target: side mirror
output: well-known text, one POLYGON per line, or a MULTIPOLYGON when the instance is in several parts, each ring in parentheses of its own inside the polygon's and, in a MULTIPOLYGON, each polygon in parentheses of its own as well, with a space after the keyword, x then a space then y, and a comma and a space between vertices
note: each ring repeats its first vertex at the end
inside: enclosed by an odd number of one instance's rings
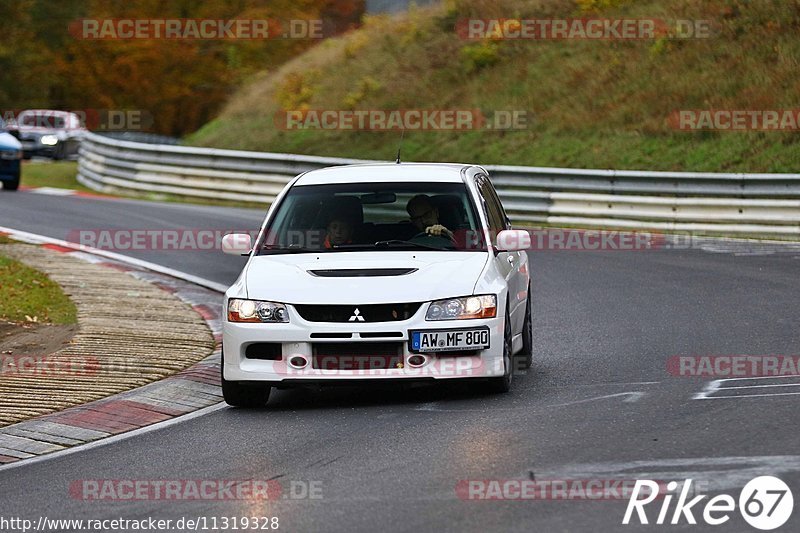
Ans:
POLYGON ((252 240, 250 235, 246 233, 231 233, 223 236, 221 243, 223 252, 232 255, 241 255, 250 253, 252 249, 252 240))
POLYGON ((499 232, 496 239, 496 248, 501 251, 507 251, 511 252, 525 250, 529 249, 531 245, 531 238, 529 233, 524 230, 515 230, 504 230, 499 232))

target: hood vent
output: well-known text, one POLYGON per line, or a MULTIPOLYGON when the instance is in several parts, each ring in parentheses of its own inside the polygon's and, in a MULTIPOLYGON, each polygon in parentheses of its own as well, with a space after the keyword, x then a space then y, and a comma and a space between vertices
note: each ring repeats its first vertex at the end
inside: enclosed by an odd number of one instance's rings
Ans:
POLYGON ((336 269, 308 270, 309 273, 318 277, 379 277, 400 276, 409 274, 417 271, 417 268, 372 268, 368 269, 336 269))

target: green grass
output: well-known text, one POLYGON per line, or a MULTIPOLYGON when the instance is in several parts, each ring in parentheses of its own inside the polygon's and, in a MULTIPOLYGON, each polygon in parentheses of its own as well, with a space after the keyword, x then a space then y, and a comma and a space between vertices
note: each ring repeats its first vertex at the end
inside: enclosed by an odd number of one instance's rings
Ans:
MULTIPOLYGON (((74 324, 77 319, 75 306, 63 292, 59 286, 42 273, 19 262, 6 257, 2 255, 2 249, 0 245, 0 319, 13 322, 35 321, 44 323, 65 324, 74 324)), ((7 242, 8 238, 3 238, 0 243, 7 242)))
POLYGON ((91 191, 79 183, 76 178, 77 172, 77 162, 65 161, 35 163, 27 161, 22 164, 21 185, 32 187, 48 187, 70 189, 84 191, 91 191))
POLYGON ((800 91, 796 68, 800 62, 800 24, 794 3, 775 1, 743 2, 736 0, 602 0, 496 0, 454 0, 439 7, 413 9, 403 16, 368 16, 363 27, 340 38, 327 40, 273 72, 262 73, 234 94, 220 116, 186 139, 186 143, 213 147, 390 160, 395 158, 400 132, 284 131, 274 126, 274 114, 283 109, 440 109, 521 110, 529 112, 529 126, 519 131, 406 132, 402 158, 411 161, 455 161, 495 164, 686 171, 764 172, 797 172, 800 167, 800 132, 681 132, 670 127, 669 118, 678 109, 795 109, 800 91), (470 18, 578 18, 583 17, 693 19, 713 20, 714 36, 708 39, 665 39, 633 41, 464 41, 455 34, 455 21, 470 18))

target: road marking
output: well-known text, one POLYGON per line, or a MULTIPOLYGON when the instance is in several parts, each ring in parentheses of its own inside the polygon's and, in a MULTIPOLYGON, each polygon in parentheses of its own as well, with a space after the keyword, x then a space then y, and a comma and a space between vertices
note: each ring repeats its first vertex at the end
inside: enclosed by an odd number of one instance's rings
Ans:
MULTIPOLYGON (((600 396, 563 403, 538 406, 506 407, 492 407, 489 411, 512 411, 523 410, 530 411, 539 408, 548 408, 570 406, 595 401, 618 397, 625 397, 623 403, 633 403, 644 397, 646 393, 638 391, 626 392, 600 396)), ((440 412, 487 412, 486 409, 475 409, 471 408, 459 409, 450 409, 439 407, 442 402, 429 402, 420 404, 413 409, 417 411, 440 412)))
POLYGON ((786 387, 800 386, 800 382, 792 383, 771 383, 751 385, 740 385, 724 386, 731 382, 752 381, 758 383, 762 380, 781 379, 800 379, 800 376, 760 376, 758 377, 728 378, 715 380, 708 382, 700 392, 694 394, 692 398, 694 400, 731 399, 780 396, 800 395, 800 391, 796 392, 772 392, 771 389, 786 387), (745 389, 770 389, 761 394, 732 394, 724 395, 725 391, 737 391, 745 389))
POLYGON ((645 392, 636 391, 632 392, 625 392, 601 396, 580 400, 564 403, 551 405, 548 407, 555 407, 568 406, 590 402, 617 397, 626 397, 622 402, 628 403, 632 403, 636 402, 644 396, 645 392))
POLYGON ((729 387, 725 387, 725 390, 740 389, 762 388, 777 387, 787 387, 800 386, 800 383, 789 383, 787 384, 777 384, 759 385, 739 386, 729 387))
POLYGON ((662 381, 640 381, 638 382, 607 382, 601 383, 583 384, 573 385, 573 387, 591 387, 614 386, 618 386, 622 385, 626 386, 639 385, 647 385, 660 384, 662 381))

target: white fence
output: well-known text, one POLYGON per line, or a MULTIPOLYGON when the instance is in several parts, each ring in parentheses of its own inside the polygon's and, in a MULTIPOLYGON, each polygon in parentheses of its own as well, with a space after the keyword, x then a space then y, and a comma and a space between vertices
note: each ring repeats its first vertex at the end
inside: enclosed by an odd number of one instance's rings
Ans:
MULTIPOLYGON (((536 167, 486 166, 514 222, 566 226, 645 229, 750 235, 800 237, 800 174, 749 174, 693 173, 567 169, 536 167)), ((138 143, 89 134, 84 140, 80 150, 78 181, 94 190, 112 192, 121 190, 166 193, 193 198, 217 198, 226 200, 270 203, 288 181, 301 172, 327 166, 366 162, 361 160, 138 143)))

